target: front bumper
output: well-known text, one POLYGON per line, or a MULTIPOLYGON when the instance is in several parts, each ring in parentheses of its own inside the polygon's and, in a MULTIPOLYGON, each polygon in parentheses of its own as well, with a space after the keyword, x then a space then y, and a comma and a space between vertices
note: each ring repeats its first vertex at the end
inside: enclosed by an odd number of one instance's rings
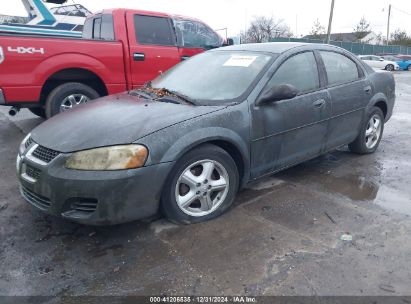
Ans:
POLYGON ((0 105, 5 105, 6 103, 5 97, 2 89, 0 89, 0 105))
POLYGON ((69 155, 61 154, 47 164, 39 162, 26 152, 17 158, 17 170, 21 188, 21 193, 25 200, 38 209, 46 213, 86 225, 113 225, 149 217, 158 212, 162 188, 169 171, 173 163, 166 163, 133 170, 117 171, 87 171, 69 170, 64 167, 65 162, 69 155))

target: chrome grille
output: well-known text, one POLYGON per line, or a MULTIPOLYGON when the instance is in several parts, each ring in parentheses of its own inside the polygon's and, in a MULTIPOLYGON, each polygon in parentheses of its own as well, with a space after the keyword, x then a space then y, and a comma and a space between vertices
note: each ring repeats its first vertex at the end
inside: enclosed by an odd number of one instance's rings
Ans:
POLYGON ((41 146, 39 146, 32 152, 32 156, 46 163, 49 163, 57 157, 60 153, 51 149, 41 146))
POLYGON ((30 166, 26 165, 25 170, 25 174, 30 177, 36 180, 38 180, 40 176, 41 172, 42 171, 38 169, 30 166))
POLYGON ((23 196, 28 202, 37 207, 44 210, 49 208, 51 207, 51 203, 50 200, 35 193, 31 191, 24 187, 21 187, 21 192, 23 196))

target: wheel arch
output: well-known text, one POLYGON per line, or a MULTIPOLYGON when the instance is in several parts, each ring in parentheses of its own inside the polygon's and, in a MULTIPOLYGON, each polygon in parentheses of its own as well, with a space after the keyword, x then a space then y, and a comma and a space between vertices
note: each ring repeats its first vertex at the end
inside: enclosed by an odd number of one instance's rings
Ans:
POLYGON ((372 98, 367 107, 367 112, 369 112, 373 107, 377 107, 381 109, 384 115, 384 118, 386 118, 388 114, 388 103, 387 99, 385 95, 381 93, 378 93, 372 98))
POLYGON ((58 71, 54 73, 45 81, 40 94, 40 103, 44 105, 48 95, 57 87, 62 84, 70 82, 76 82, 81 83, 90 87, 97 91, 100 96, 104 96, 108 94, 108 90, 103 80, 98 75, 91 71, 85 68, 67 68, 58 71))
POLYGON ((239 172, 240 182, 240 187, 244 186, 249 181, 250 168, 249 151, 248 146, 238 134, 231 130, 215 127, 216 128, 211 128, 196 130, 189 133, 179 139, 163 154, 163 157, 160 162, 165 162, 176 161, 190 151, 204 144, 211 144, 219 147, 228 153, 232 157, 235 162, 239 172), (193 142, 192 138, 198 139, 193 142))

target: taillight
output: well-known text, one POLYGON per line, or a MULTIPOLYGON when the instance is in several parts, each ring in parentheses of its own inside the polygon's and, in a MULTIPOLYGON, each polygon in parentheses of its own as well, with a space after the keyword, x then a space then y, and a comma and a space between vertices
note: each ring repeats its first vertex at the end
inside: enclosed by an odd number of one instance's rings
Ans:
POLYGON ((4 54, 3 49, 0 45, 0 65, 4 60, 4 54))

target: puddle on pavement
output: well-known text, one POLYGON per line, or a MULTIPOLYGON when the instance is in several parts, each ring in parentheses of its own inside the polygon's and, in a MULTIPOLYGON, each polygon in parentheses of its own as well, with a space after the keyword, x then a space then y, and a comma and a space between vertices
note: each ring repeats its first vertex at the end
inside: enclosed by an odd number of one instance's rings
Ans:
POLYGON ((329 192, 334 193, 338 193, 344 195, 352 200, 361 201, 373 201, 376 199, 379 189, 379 184, 376 183, 361 176, 352 175, 338 176, 326 175, 328 176, 318 178, 318 183, 329 192))

